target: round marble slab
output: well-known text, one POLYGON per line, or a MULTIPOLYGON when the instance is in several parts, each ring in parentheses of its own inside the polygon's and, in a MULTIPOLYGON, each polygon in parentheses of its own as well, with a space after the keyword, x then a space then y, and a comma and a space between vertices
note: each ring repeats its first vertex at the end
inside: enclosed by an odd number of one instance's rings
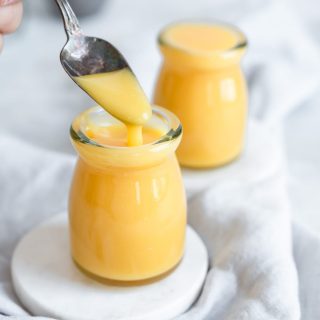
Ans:
POLYGON ((260 124, 253 120, 250 120, 248 124, 247 135, 247 139, 244 151, 237 160, 228 164, 217 168, 207 169, 192 169, 182 168, 182 174, 186 190, 188 196, 192 196, 203 190, 225 181, 240 181, 244 183, 258 182, 273 174, 275 174, 282 164, 282 153, 277 140, 276 132, 273 132, 260 124))
POLYGON ((197 234, 189 227, 187 228, 186 247, 184 258, 175 270, 166 277, 156 282, 138 286, 117 286, 102 284, 90 279, 77 269, 70 256, 67 220, 67 214, 63 213, 53 218, 34 229, 23 238, 15 249, 12 262, 12 277, 15 291, 21 302, 33 315, 54 317, 58 319, 73 320, 161 320, 172 319, 187 310, 197 298, 201 290, 206 274, 208 266, 208 258, 206 248, 197 234))

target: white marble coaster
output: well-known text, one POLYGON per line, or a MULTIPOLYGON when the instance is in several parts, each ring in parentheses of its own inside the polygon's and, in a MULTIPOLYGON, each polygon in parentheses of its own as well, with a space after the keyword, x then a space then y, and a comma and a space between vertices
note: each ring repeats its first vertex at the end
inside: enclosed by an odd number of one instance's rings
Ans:
POLYGON ((67 214, 65 213, 57 216, 34 229, 23 238, 15 249, 12 262, 12 276, 15 290, 17 295, 23 304, 33 315, 54 317, 58 319, 75 320, 160 320, 171 319, 187 310, 198 296, 205 278, 208 266, 208 258, 206 248, 197 234, 189 226, 187 230, 186 250, 183 260, 175 270, 165 278, 150 284, 132 287, 120 287, 101 284, 87 277, 76 268, 70 257, 67 224, 67 214))
POLYGON ((252 119, 248 124, 247 140, 245 148, 241 156, 233 162, 221 167, 210 169, 182 169, 182 173, 185 186, 188 196, 191 196, 207 188, 228 180, 239 181, 243 183, 257 182, 260 181, 266 177, 276 173, 280 167, 282 162, 282 153, 279 148, 279 144, 276 140, 277 138, 276 133, 270 131, 254 121, 252 119))

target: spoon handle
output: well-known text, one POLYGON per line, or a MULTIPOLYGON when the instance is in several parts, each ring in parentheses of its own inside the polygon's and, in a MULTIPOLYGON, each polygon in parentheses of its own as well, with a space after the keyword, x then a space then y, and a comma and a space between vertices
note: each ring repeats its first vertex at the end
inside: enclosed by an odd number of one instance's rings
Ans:
POLYGON ((66 33, 68 38, 73 36, 82 34, 82 30, 81 29, 77 18, 68 1, 66 0, 56 0, 56 2, 59 8, 64 21, 64 25, 66 33))

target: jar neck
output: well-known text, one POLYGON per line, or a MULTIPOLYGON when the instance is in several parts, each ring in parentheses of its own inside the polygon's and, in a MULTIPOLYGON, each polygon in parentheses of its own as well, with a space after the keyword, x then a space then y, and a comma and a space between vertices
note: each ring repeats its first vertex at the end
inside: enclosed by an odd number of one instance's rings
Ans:
MULTIPOLYGON (((104 129, 106 130, 115 123, 115 119, 101 108, 97 106, 87 109, 76 117, 73 122, 70 129, 71 140, 74 147, 82 159, 89 165, 100 169, 113 167, 126 168, 133 168, 150 166, 159 163, 168 157, 174 154, 181 140, 182 132, 182 127, 179 120, 174 114, 167 110, 157 106, 153 106, 153 111, 151 119, 144 125, 151 128, 160 129, 161 135, 150 143, 132 147, 120 146, 116 146, 109 144, 105 144, 92 136, 93 128, 104 129)), ((99 136, 99 129, 97 135, 99 136)), ((101 136, 103 137, 103 130, 101 136)))
POLYGON ((165 27, 160 33, 158 37, 158 43, 166 64, 171 66, 176 69, 214 70, 228 68, 239 65, 247 47, 247 39, 241 30, 230 24, 219 21, 210 21, 204 22, 190 21, 174 23, 165 27))
POLYGON ((88 165, 94 168, 107 171, 113 168, 125 169, 136 168, 144 168, 158 165, 160 163, 173 156, 181 140, 181 136, 173 140, 162 142, 155 144, 144 145, 137 147, 130 147, 108 148, 87 144, 72 139, 72 143, 82 160, 88 165))
POLYGON ((195 54, 180 50, 177 49, 164 44, 160 44, 160 50, 164 58, 164 64, 169 67, 178 71, 196 70, 201 71, 210 71, 215 70, 220 71, 231 68, 240 67, 240 63, 243 56, 245 54, 246 46, 229 51, 209 54, 195 54))

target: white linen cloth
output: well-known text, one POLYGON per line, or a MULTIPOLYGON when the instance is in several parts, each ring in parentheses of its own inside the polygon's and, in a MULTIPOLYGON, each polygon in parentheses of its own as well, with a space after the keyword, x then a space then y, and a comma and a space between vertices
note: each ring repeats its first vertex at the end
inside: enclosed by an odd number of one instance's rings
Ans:
MULTIPOLYGON (((280 166, 277 172, 258 183, 246 183, 245 179, 233 180, 232 176, 226 177, 226 181, 190 198, 188 216, 189 222, 201 236, 207 246, 210 257, 210 268, 202 295, 193 308, 178 319, 262 319, 300 319, 296 266, 299 271, 303 312, 310 315, 307 319, 316 319, 320 316, 318 307, 319 297, 319 275, 316 267, 320 262, 320 241, 315 237, 311 243, 307 232, 296 233, 295 241, 296 265, 292 255, 290 212, 288 204, 283 173, 280 166)), ((18 316, 27 315, 26 311, 20 306, 12 290, 10 279, 10 259, 13 248, 20 237, 33 226, 57 212, 61 212, 67 206, 67 195, 75 157, 41 149, 24 143, 8 136, 1 136, 0 141, 0 150, 5 150, 0 169, 0 180, 3 186, 0 202, 1 221, 0 230, 0 311, 5 314, 18 316)))
MULTIPOLYGON (((234 320, 301 319, 315 320, 320 318, 320 276, 317 268, 320 264, 320 240, 308 231, 290 222, 290 205, 288 201, 286 186, 286 158, 273 174, 254 184, 227 176, 225 181, 189 199, 189 222, 203 238, 209 251, 211 267, 202 293, 198 301, 189 312, 181 316, 178 320, 234 320)), ((22 35, 24 41, 45 36, 49 32, 53 40, 46 45, 53 51, 49 55, 40 50, 37 57, 39 61, 21 66, 15 77, 1 84, 0 107, 9 121, 2 123, 0 139, 1 160, 0 179, 0 312, 11 315, 20 320, 29 318, 27 313, 19 304, 12 290, 10 279, 10 260, 13 248, 20 237, 37 223, 66 208, 67 194, 75 157, 47 149, 66 150, 67 124, 77 112, 75 108, 65 109, 74 102, 87 107, 87 101, 69 81, 60 69, 50 69, 51 76, 44 85, 43 72, 59 62, 55 56, 61 46, 63 34, 60 25, 50 21, 45 25, 43 20, 34 19, 29 22, 30 35, 22 35), (26 73, 38 75, 30 82, 26 82, 26 73), (25 105, 26 109, 19 110, 21 117, 17 118, 16 106, 25 105), (14 131, 6 123, 12 123, 15 118, 18 126, 14 131), (40 88, 36 95, 28 95, 35 87, 40 88), (32 125, 35 118, 39 121, 40 129, 32 125), (21 88, 21 95, 14 94, 17 87, 21 88), (41 28, 31 28, 40 24, 41 28), (42 108, 41 103, 49 107, 42 108), (32 143, 43 147, 34 147, 32 143)), ((151 82, 149 66, 158 62, 151 45, 157 29, 171 20, 187 17, 217 17, 238 23, 248 36, 251 47, 246 59, 245 68, 249 82, 251 115, 271 130, 281 132, 282 118, 309 97, 320 84, 319 52, 286 1, 242 1, 243 14, 233 1, 224 1, 216 4, 203 0, 196 1, 196 5, 190 7, 181 1, 162 1, 151 3, 145 0, 135 1, 116 0, 110 7, 110 12, 86 23, 92 34, 97 34, 97 25, 103 21, 106 31, 100 30, 100 36, 107 38, 119 45, 126 55, 149 92, 151 82), (134 15, 143 11, 149 27, 138 38, 145 43, 144 54, 139 50, 129 50, 126 46, 132 36, 130 30, 134 15), (152 12, 157 12, 159 18, 154 24, 152 12)), ((9 43, 0 59, 0 68, 9 74, 15 61, 10 58, 18 48, 18 44, 9 43)), ((277 142, 281 144, 281 136, 277 142)))

